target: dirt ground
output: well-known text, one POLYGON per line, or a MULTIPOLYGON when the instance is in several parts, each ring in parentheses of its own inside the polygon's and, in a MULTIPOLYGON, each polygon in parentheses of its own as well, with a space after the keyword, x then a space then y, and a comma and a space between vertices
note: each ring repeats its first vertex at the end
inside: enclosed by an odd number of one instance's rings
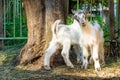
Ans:
POLYGON ((18 55, 20 50, 19 46, 16 48, 10 48, 0 51, 0 80, 120 80, 120 58, 116 61, 112 58, 106 58, 106 64, 103 68, 102 66, 102 71, 97 72, 94 70, 94 66, 92 65, 88 65, 88 69, 86 70, 80 69, 81 65, 74 62, 75 68, 73 69, 70 68, 65 65, 58 66, 53 68, 51 71, 47 71, 43 69, 39 70, 33 70, 23 66, 13 66, 14 57, 18 55))

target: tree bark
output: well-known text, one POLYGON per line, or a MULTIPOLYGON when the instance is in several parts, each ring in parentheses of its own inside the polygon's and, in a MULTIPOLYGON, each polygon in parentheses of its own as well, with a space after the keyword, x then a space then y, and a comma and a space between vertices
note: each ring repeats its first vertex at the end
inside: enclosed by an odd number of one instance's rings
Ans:
POLYGON ((110 31, 110 38, 112 41, 115 37, 114 30, 114 0, 109 0, 109 19, 110 31))
MULTIPOLYGON (((0 0, 0 37, 3 37, 3 18, 2 15, 3 17, 2 5, 2 0, 0 0)), ((4 48, 3 47, 3 40, 0 40, 0 49, 4 48)))
MULTIPOLYGON (((23 2, 27 18, 28 35, 28 40, 26 44, 22 49, 19 56, 20 63, 31 63, 31 64, 36 63, 37 67, 35 68, 41 68, 43 66, 43 62, 44 54, 49 42, 50 41, 52 36, 51 31, 51 26, 56 19, 62 19, 63 23, 65 21, 64 18, 65 18, 64 13, 62 2, 61 0, 23 0, 23 2)), ((35 64, 33 65, 34 66, 35 64)))

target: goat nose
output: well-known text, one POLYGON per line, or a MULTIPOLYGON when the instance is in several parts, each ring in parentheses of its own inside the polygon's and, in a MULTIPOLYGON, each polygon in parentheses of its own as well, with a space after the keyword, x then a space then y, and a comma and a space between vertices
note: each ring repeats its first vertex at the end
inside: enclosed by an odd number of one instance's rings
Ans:
POLYGON ((85 26, 85 23, 82 23, 82 26, 85 26))
POLYGON ((86 23, 82 22, 82 26, 83 25, 86 23))

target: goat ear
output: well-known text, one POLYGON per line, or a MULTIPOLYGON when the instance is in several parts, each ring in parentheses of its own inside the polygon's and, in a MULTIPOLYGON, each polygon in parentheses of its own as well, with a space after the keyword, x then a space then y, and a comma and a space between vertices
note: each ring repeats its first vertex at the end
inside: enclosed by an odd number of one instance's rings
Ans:
POLYGON ((77 16, 75 15, 74 14, 73 19, 77 19, 77 16))
POLYGON ((89 13, 90 11, 90 6, 89 4, 85 12, 86 17, 89 13))
POLYGON ((86 17, 90 16, 90 12, 88 11, 83 13, 86 15, 84 16, 88 16, 86 17))
POLYGON ((74 15, 76 12, 76 11, 72 9, 71 11, 74 15))

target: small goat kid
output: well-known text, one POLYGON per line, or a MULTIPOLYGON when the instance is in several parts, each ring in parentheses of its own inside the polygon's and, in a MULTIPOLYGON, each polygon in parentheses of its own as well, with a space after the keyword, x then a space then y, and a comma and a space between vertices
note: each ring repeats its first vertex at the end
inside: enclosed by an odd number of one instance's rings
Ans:
POLYGON ((50 67, 50 58, 55 52, 59 47, 59 45, 62 45, 63 48, 61 54, 62 55, 65 62, 67 66, 71 67, 72 68, 74 67, 69 58, 69 52, 71 45, 76 44, 77 44, 77 49, 75 49, 75 53, 77 54, 77 61, 79 62, 81 58, 80 57, 81 53, 80 46, 81 38, 80 40, 82 32, 79 24, 77 20, 74 19, 74 20, 73 24, 70 25, 60 24, 61 20, 56 20, 52 26, 51 25, 52 33, 52 39, 45 53, 44 62, 44 68, 48 70, 52 69, 50 67))
POLYGON ((101 70, 101 69, 99 61, 100 58, 100 62, 101 60, 103 64, 104 62, 104 42, 103 33, 102 29, 101 29, 99 24, 96 22, 93 24, 90 23, 86 18, 86 13, 80 10, 76 11, 73 11, 74 15, 74 16, 78 21, 80 25, 82 31, 82 35, 85 37, 82 37, 81 41, 82 41, 80 45, 81 45, 83 52, 83 61, 82 68, 85 68, 86 70, 88 63, 88 57, 89 55, 88 48, 91 54, 91 59, 93 59, 94 63, 95 70, 101 70))

